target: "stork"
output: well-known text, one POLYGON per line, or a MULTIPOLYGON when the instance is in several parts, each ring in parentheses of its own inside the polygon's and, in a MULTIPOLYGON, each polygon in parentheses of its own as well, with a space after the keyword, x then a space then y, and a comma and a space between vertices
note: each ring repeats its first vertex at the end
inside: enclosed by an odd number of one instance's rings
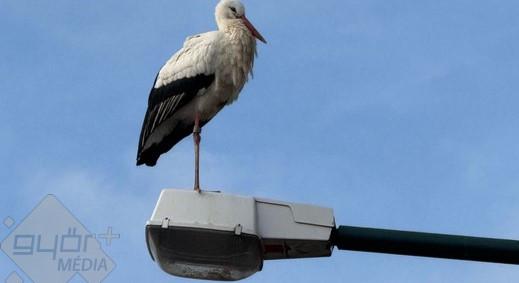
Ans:
POLYGON ((160 155, 167 152, 180 141, 192 133, 194 141, 195 161, 195 171, 194 190, 200 193, 199 170, 199 164, 201 133, 201 128, 206 124, 225 106, 234 102, 251 74, 256 53, 256 39, 266 43, 263 37, 245 16, 245 6, 238 0, 222 0, 216 5, 215 14, 218 30, 192 36, 187 38, 182 48, 174 54, 160 70, 157 75, 148 100, 148 105, 141 131, 137 157, 137 165, 155 166, 160 155))

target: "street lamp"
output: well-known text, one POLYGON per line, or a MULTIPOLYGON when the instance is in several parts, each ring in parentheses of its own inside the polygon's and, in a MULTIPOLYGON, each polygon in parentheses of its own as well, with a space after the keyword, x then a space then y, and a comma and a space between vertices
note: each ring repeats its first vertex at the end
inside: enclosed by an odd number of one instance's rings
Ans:
POLYGON ((519 264, 519 241, 412 232, 344 226, 336 228, 332 209, 315 206, 259 198, 231 195, 218 192, 204 192, 200 194, 194 191, 176 190, 163 190, 151 218, 146 225, 146 237, 148 248, 152 257, 164 271, 172 275, 191 278, 228 281, 246 278, 261 270, 264 260, 321 257, 331 256, 334 245, 340 250, 350 250, 455 259, 514 264, 519 264))

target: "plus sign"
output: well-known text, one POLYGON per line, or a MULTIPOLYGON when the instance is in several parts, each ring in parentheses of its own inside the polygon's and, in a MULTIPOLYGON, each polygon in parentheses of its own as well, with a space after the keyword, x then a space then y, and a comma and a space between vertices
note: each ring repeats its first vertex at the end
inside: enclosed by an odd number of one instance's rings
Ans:
POLYGON ((105 234, 101 234, 96 238, 105 239, 106 241, 106 245, 110 247, 113 239, 118 239, 120 238, 120 234, 113 234, 112 227, 108 227, 107 231, 105 234))

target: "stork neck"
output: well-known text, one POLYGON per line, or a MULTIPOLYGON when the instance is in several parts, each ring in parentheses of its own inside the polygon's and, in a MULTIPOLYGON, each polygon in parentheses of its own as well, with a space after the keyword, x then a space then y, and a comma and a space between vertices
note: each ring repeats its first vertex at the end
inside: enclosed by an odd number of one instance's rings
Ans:
POLYGON ((254 57, 256 53, 256 40, 240 19, 236 21, 228 21, 226 25, 221 27, 220 31, 221 31, 225 39, 222 43, 222 47, 226 51, 222 52, 226 55, 221 57, 225 61, 221 64, 227 66, 221 75, 225 82, 231 83, 233 90, 231 97, 226 99, 227 103, 231 103, 237 98, 240 91, 248 79, 249 74, 251 74, 254 61, 254 57))
POLYGON ((221 19, 217 17, 216 22, 217 22, 218 30, 223 31, 227 30, 230 27, 232 27, 240 24, 242 22, 238 19, 221 19))
POLYGON ((249 46, 251 45, 255 45, 256 42, 255 39, 245 25, 241 21, 237 21, 229 24, 225 26, 222 30, 231 43, 249 46))
POLYGON ((218 30, 223 32, 227 34, 231 34, 241 33, 241 31, 246 30, 246 28, 242 21, 238 19, 231 19, 233 20, 225 19, 227 20, 223 20, 217 21, 218 26, 218 30))

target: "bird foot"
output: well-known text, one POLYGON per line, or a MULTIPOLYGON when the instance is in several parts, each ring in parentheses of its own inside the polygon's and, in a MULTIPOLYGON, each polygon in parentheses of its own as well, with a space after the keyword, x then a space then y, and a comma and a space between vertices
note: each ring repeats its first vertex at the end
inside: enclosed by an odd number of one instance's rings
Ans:
POLYGON ((200 194, 202 193, 202 191, 199 187, 195 187, 194 190, 196 192, 200 194))

